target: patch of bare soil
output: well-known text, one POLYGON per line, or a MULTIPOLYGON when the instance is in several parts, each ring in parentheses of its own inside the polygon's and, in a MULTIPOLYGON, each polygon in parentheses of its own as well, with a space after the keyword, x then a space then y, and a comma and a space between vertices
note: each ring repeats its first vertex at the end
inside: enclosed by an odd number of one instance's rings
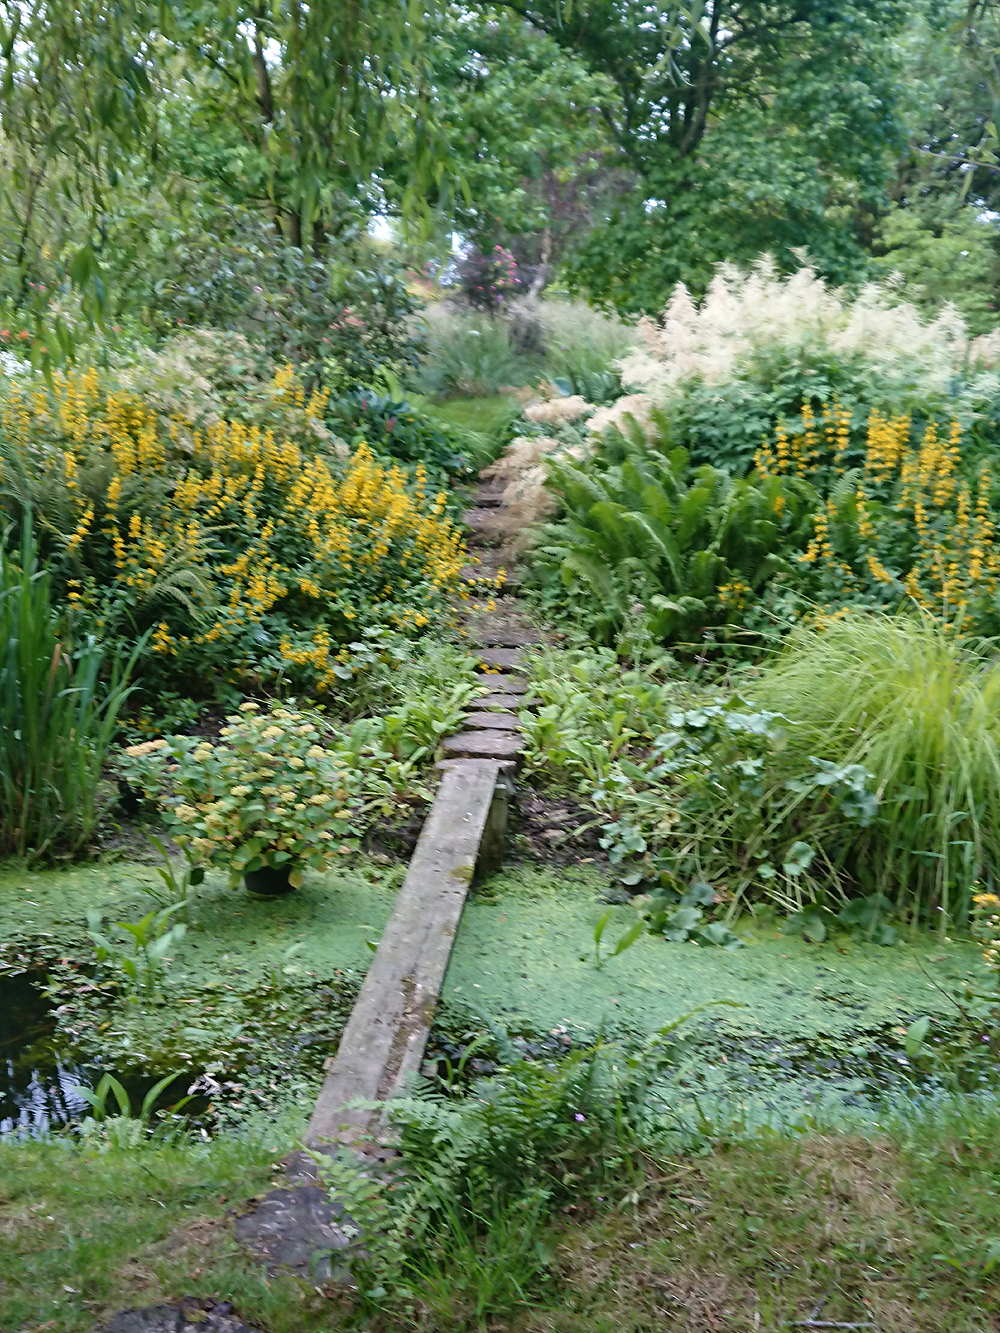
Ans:
POLYGON ((605 820, 569 796, 554 797, 540 794, 525 784, 519 786, 513 810, 508 850, 510 860, 561 866, 591 864, 604 869, 608 864, 607 853, 599 846, 600 826, 605 820))

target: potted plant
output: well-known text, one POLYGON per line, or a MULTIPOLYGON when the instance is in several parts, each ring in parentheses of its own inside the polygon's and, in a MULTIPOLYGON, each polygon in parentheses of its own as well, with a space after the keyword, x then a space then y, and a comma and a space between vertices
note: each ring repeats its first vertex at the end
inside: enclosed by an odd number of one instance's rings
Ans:
POLYGON ((264 713, 256 703, 245 702, 236 714, 227 718, 217 743, 187 736, 151 741, 125 749, 120 765, 123 778, 158 800, 173 839, 198 863, 227 869, 233 888, 242 877, 251 892, 272 896, 300 887, 306 867, 321 870, 356 845, 356 830, 352 825, 359 775, 336 750, 324 747, 322 720, 294 706, 273 705, 264 713))

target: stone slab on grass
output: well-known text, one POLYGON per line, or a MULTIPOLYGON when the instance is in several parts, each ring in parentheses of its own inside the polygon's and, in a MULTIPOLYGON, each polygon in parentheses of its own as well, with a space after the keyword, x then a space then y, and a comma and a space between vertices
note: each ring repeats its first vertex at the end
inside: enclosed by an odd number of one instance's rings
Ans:
POLYGON ((501 692, 495 692, 475 700, 477 709, 486 710, 517 710, 523 708, 537 707, 536 701, 529 700, 523 695, 501 692))
POLYGON ((497 730, 475 730, 459 733, 444 740, 442 746, 444 754, 450 758, 501 759, 514 759, 522 753, 525 747, 524 738, 519 734, 513 734, 497 730))
POLYGON ((262 1198, 252 1201, 249 1211, 237 1217, 235 1227, 237 1239, 267 1263, 270 1272, 284 1269, 309 1282, 324 1281, 335 1275, 330 1255, 349 1248, 351 1237, 337 1224, 344 1211, 340 1203, 331 1199, 329 1189, 321 1184, 310 1183, 272 1190, 262 1198))
POLYGON ((480 678, 481 683, 489 686, 494 693, 523 696, 527 693, 528 685, 524 677, 496 671, 484 671, 480 678))
POLYGON ((467 730, 484 730, 516 731, 519 725, 517 717, 509 712, 484 712, 479 711, 468 714, 465 719, 464 726, 467 730))
POLYGON ((254 1333, 256 1332, 237 1318, 230 1303, 193 1298, 186 1298, 178 1305, 158 1305, 136 1310, 127 1310, 115 1316, 109 1323, 102 1326, 98 1333, 254 1333))
POLYGON ((543 643, 543 635, 531 625, 520 623, 517 618, 505 616, 501 613, 485 613, 471 616, 467 623, 467 633, 472 643, 486 647, 506 647, 513 648, 543 643))
MULTIPOLYGON (((500 766, 485 755, 488 761, 457 764, 445 770, 402 886, 323 1085, 304 1138, 307 1145, 315 1147, 336 1142, 370 1145, 382 1135, 382 1110, 361 1109, 350 1104, 360 1101, 381 1103, 402 1093, 419 1069, 458 926, 475 869, 487 841, 497 842, 506 810, 506 789, 498 783, 500 766)), ((487 733, 501 740, 512 739, 497 733, 487 733)))

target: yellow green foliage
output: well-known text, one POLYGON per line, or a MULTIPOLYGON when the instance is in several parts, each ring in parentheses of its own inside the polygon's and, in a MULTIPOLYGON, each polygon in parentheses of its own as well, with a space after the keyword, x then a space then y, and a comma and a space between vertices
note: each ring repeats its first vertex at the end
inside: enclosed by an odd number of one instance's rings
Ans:
POLYGON ((998 517, 991 498, 993 478, 986 462, 972 470, 963 461, 962 426, 953 420, 945 432, 931 420, 915 442, 909 416, 884 417, 875 409, 869 415, 864 459, 861 467, 846 468, 851 415, 836 403, 817 420, 806 406, 795 429, 779 428, 773 441, 763 443, 755 461, 760 475, 795 476, 811 481, 825 497, 814 517, 814 536, 797 561, 813 573, 816 593, 824 604, 838 608, 857 603, 892 604, 908 597, 944 623, 980 630, 993 630, 1000 561, 995 545, 998 517))
MULTIPOLYGON (((2 488, 34 504, 49 555, 78 616, 107 637, 130 637, 151 628, 150 649, 166 676, 194 689, 197 678, 218 673, 228 680, 282 676, 327 689, 339 674, 350 674, 343 645, 370 624, 417 632, 438 616, 461 587, 460 569, 466 558, 459 531, 445 514, 445 494, 430 495, 421 470, 411 482, 399 468, 382 466, 364 444, 352 454, 276 437, 273 431, 229 419, 192 430, 188 422, 159 415, 138 396, 101 383, 94 370, 57 378, 50 388, 14 383, 0 404, 2 488)), ((277 374, 273 390, 305 425, 320 419, 324 404, 320 394, 308 399, 289 369, 277 374)))

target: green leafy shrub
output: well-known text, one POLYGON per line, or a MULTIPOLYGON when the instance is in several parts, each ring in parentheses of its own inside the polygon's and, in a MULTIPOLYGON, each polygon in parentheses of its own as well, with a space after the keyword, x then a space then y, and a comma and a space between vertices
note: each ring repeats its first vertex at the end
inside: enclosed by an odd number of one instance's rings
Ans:
POLYGON ((598 641, 608 642, 623 624, 633 605, 647 610, 654 636, 662 642, 691 642, 701 638, 706 627, 739 624, 745 604, 779 572, 792 574, 794 553, 805 549, 811 534, 816 492, 802 479, 769 477, 739 480, 714 467, 689 468, 687 452, 650 445, 634 422, 626 436, 613 429, 606 432, 603 449, 591 458, 575 463, 565 453, 548 459, 549 487, 558 494, 564 516, 542 528, 530 555, 534 576, 548 605, 569 611, 598 641))
POLYGON ((810 266, 783 278, 771 257, 765 256, 746 270, 722 264, 701 302, 696 304, 683 284, 677 285, 660 321, 640 320, 638 346, 621 359, 622 380, 644 417, 652 407, 675 412, 686 431, 678 440, 690 445, 700 460, 746 467, 752 459, 750 441, 765 419, 770 434, 781 416, 796 416, 803 405, 816 409, 837 397, 850 408, 860 401, 885 413, 959 411, 965 416, 974 401, 996 394, 996 379, 981 370, 998 362, 992 335, 971 341, 962 317, 948 305, 929 319, 901 299, 891 281, 855 289, 829 287, 810 266))
POLYGON ((243 875, 265 866, 290 868, 292 885, 300 885, 305 867, 321 870, 357 845, 358 830, 352 823, 360 775, 346 763, 343 754, 323 745, 324 730, 315 717, 295 709, 273 706, 265 714, 251 701, 226 721, 217 744, 189 737, 154 740, 126 749, 119 764, 123 778, 159 799, 174 841, 200 863, 227 869, 233 887, 243 875))
POLYGON ((19 549, 7 554, 0 545, 0 852, 33 858, 77 852, 92 836, 100 815, 99 790, 102 770, 128 691, 127 678, 135 662, 109 656, 93 636, 72 637, 51 601, 50 575, 40 567, 31 522, 25 517, 19 549))
POLYGON ((992 888, 1000 881, 1000 669, 992 656, 963 641, 925 615, 887 616, 856 611, 819 629, 796 629, 786 649, 747 691, 759 707, 780 709, 789 722, 782 764, 788 771, 802 767, 819 751, 842 765, 858 764, 871 772, 879 797, 879 816, 855 850, 854 876, 869 891, 881 891, 910 919, 939 917, 942 929, 965 920, 976 880, 992 888))
POLYGON ((623 392, 616 361, 637 344, 635 328, 616 318, 596 311, 580 302, 544 300, 516 302, 495 317, 454 311, 447 307, 431 308, 424 312, 427 329, 427 352, 415 379, 421 391, 436 397, 489 397, 505 386, 522 386, 546 379, 555 382, 565 394, 581 393, 593 402, 612 402, 623 392))
POLYGON ((325 424, 335 433, 354 447, 364 442, 379 456, 411 467, 422 465, 431 477, 447 481, 453 479, 471 480, 473 474, 456 432, 412 407, 406 399, 399 399, 365 388, 359 388, 327 402, 324 417, 325 424))
POLYGON ((693 938, 700 943, 732 943, 727 932, 711 930, 702 917, 708 909, 732 917, 749 900, 764 897, 786 912, 800 912, 827 897, 842 903, 864 889, 855 878, 856 860, 879 806, 864 766, 785 753, 787 724, 782 714, 755 708, 739 696, 695 700, 677 680, 661 683, 647 670, 621 668, 612 649, 544 655, 535 662, 531 693, 541 701, 536 713, 522 712, 519 722, 526 741, 525 768, 544 784, 575 793, 596 816, 582 827, 599 826, 600 843, 622 885, 654 894, 642 913, 650 930, 669 939, 693 938))
POLYGON ((242 334, 273 364, 295 364, 313 386, 321 384, 336 392, 359 382, 371 382, 381 367, 403 374, 416 363, 422 343, 410 319, 416 305, 406 288, 403 269, 363 240, 342 243, 330 240, 325 258, 317 260, 309 250, 279 242, 267 220, 236 205, 221 204, 183 220, 158 216, 153 227, 141 213, 133 220, 138 232, 130 255, 126 233, 119 234, 125 268, 119 285, 128 293, 127 308, 138 312, 158 341, 183 329, 213 329, 242 334))

